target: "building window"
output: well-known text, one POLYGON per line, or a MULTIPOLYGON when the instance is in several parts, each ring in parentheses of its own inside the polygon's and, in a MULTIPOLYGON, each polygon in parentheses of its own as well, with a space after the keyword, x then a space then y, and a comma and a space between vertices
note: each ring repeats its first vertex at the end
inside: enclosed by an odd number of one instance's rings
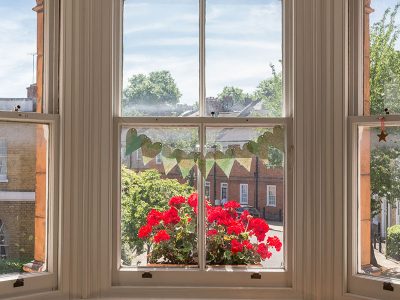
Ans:
POLYGON ((221 183, 220 192, 221 204, 224 205, 228 200, 228 183, 221 183))
MULTIPOLYGON (((263 198, 261 186, 269 174, 286 183, 283 163, 272 168, 267 165, 271 153, 276 152, 280 158, 286 155, 285 143, 287 128, 291 123, 284 106, 282 50, 282 2, 268 0, 254 1, 219 1, 193 0, 177 2, 125 0, 124 5, 123 87, 121 93, 121 111, 117 121, 122 151, 120 158, 121 186, 119 195, 121 211, 116 261, 121 262, 116 268, 116 274, 123 276, 119 269, 139 271, 143 268, 187 267, 201 271, 233 265, 240 272, 240 265, 253 265, 256 261, 262 270, 286 267, 281 247, 281 238, 275 245, 269 245, 267 235, 255 237, 248 224, 235 228, 219 227, 218 213, 231 212, 235 222, 247 222, 245 218, 240 219, 240 204, 248 204, 248 185, 254 183, 257 190, 256 203, 263 198), (141 150, 144 166, 140 171, 131 169, 125 163, 125 156, 141 150), (147 162, 156 157, 164 165, 163 173, 147 162), (269 249, 276 259, 268 260, 266 253, 255 254, 254 249, 269 249), (246 253, 236 241, 255 244, 246 253), (165 250, 169 240, 176 246, 183 243, 186 247, 165 250), (227 232, 238 237, 228 240, 217 237, 227 232), (244 65, 249 74, 240 76, 238 72, 244 65), (252 34, 238 35, 235 27, 252 34), (273 45, 270 52, 262 50, 273 45), (237 178, 242 182, 239 190, 237 178), (248 231, 242 235, 238 230, 248 231), (265 68, 259 68, 266 61, 265 68)), ((191 281, 192 276, 175 273, 167 280, 191 281)), ((213 274, 218 281, 223 279, 217 274, 213 274)), ((264 224, 266 220, 259 218, 257 222, 264 224)))
POLYGON ((276 185, 267 185, 267 206, 276 207, 276 185))
POLYGON ((0 139, 0 182, 6 182, 7 180, 7 143, 5 139, 0 139))
POLYGON ((240 184, 240 204, 248 204, 248 184, 240 184))
POLYGON ((205 189, 204 193, 206 198, 209 199, 210 197, 210 183, 211 182, 207 181, 205 183, 205 189))
POLYGON ((156 155, 156 164, 158 165, 162 164, 161 154, 157 154, 159 155, 156 155))

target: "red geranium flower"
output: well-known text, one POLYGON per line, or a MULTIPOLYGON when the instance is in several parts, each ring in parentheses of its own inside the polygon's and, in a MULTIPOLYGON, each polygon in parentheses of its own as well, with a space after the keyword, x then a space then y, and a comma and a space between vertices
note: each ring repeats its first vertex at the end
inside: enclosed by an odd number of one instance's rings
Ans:
POLYGON ((240 207, 241 207, 239 203, 235 201, 228 201, 228 202, 224 204, 224 208, 229 209, 236 209, 240 207))
POLYGON ((253 218, 252 220, 251 218, 249 225, 249 229, 251 229, 253 233, 257 238, 259 242, 263 241, 265 238, 266 234, 269 230, 269 227, 265 220, 258 218, 253 218))
POLYGON ((231 225, 227 227, 227 233, 230 234, 234 234, 238 235, 244 231, 245 229, 242 223, 241 224, 239 220, 239 222, 235 222, 231 225))
POLYGON ((175 196, 171 198, 169 202, 169 206, 175 206, 175 207, 180 205, 186 202, 186 201, 185 197, 181 196, 175 196))
POLYGON ((268 245, 275 248, 278 252, 281 250, 282 244, 278 237, 276 236, 272 237, 268 237, 267 240, 268 245))
POLYGON ((168 225, 169 224, 175 224, 179 223, 181 219, 180 218, 178 214, 178 210, 174 207, 169 208, 167 211, 163 213, 163 217, 164 224, 168 225))
POLYGON ((215 229, 210 229, 209 231, 208 229, 207 236, 213 236, 218 234, 218 231, 215 229))
POLYGON ((245 248, 249 250, 252 250, 253 248, 253 244, 248 240, 244 240, 246 241, 242 241, 244 242, 242 243, 245 248))
POLYGON ((243 250, 243 245, 235 239, 231 240, 231 251, 234 255, 235 254, 239 252, 242 252, 243 250))
POLYGON ((268 259, 272 256, 272 253, 268 251, 268 246, 263 243, 260 243, 257 248, 257 252, 263 260, 268 259))
POLYGON ((247 222, 249 222, 253 217, 249 212, 248 210, 244 210, 240 217, 243 223, 247 224, 247 222))
POLYGON ((170 240, 170 235, 165 231, 167 230, 160 230, 154 237, 154 241, 155 243, 159 243, 163 241, 167 241, 170 240))
POLYGON ((197 213, 198 197, 197 193, 195 193, 191 194, 188 198, 188 204, 192 207, 195 212, 196 213, 197 213))
POLYGON ((147 217, 147 225, 154 226, 158 225, 162 219, 163 214, 160 212, 152 208, 147 217))
POLYGON ((146 238, 147 237, 148 237, 152 230, 152 226, 148 225, 144 225, 146 226, 142 226, 139 230, 138 233, 138 237, 142 239, 146 238))

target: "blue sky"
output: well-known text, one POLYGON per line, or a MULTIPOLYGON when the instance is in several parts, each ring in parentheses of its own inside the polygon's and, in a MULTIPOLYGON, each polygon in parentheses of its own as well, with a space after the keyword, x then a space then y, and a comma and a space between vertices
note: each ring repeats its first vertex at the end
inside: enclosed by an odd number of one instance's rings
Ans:
POLYGON ((36 13, 31 10, 36 5, 34 0, 1 0, 0 3, 0 91, 0 98, 11 97, 26 97, 26 87, 32 83, 32 57, 29 53, 36 53, 36 13))
MULTIPOLYGON (((207 96, 216 96, 224 86, 236 86, 252 93, 260 80, 270 76, 269 62, 281 67, 278 61, 281 57, 281 0, 208 0, 207 5, 207 24, 206 31, 207 59, 206 63, 207 87, 207 96)), ((124 55, 124 85, 131 74, 144 73, 162 69, 170 70, 183 94, 182 102, 191 104, 198 100, 198 0, 126 0, 125 16, 124 55)), ((26 89, 32 82, 32 57, 30 53, 36 52, 36 13, 31 10, 35 5, 35 0, 0 0, 0 79, 0 97, 26 97, 26 89)), ((371 24, 380 19, 387 7, 392 7, 400 0, 373 0, 371 6, 376 10, 371 16, 371 24)))
MULTIPOLYGON (((280 69, 282 31, 281 26, 281 0, 209 0, 207 4, 206 49, 206 78, 207 96, 215 96, 226 86, 237 86, 251 93, 262 80, 272 75, 268 64, 273 63, 280 69)), ((182 94, 181 103, 193 104, 198 100, 199 54, 199 8, 198 0, 157 0, 153 1, 139 0, 127 0, 125 7, 124 32, 124 85, 126 86, 128 78, 134 74, 143 73, 160 70, 170 70, 182 94)))

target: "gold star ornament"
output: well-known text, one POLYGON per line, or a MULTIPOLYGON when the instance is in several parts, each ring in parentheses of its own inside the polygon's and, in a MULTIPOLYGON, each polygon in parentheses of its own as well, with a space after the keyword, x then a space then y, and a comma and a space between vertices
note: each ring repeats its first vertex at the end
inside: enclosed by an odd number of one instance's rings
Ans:
POLYGON ((389 135, 383 130, 381 130, 381 133, 377 135, 379 138, 379 142, 383 141, 386 142, 386 137, 389 135))

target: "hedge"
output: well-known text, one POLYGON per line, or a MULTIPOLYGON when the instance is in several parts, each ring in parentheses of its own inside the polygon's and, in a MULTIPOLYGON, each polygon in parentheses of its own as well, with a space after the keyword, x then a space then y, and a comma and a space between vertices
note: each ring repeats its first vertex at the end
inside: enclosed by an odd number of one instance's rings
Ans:
POLYGON ((389 228, 388 227, 387 246, 387 256, 397 260, 400 260, 400 225, 396 225, 389 228))

